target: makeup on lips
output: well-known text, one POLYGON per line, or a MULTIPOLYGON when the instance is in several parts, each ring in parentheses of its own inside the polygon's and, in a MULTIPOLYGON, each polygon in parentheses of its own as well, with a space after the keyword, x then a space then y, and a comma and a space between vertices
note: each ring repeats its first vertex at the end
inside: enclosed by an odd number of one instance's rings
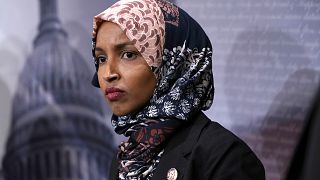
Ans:
POLYGON ((105 94, 109 101, 115 101, 119 100, 124 94, 126 92, 118 88, 112 87, 111 88, 107 88, 105 91, 105 94))

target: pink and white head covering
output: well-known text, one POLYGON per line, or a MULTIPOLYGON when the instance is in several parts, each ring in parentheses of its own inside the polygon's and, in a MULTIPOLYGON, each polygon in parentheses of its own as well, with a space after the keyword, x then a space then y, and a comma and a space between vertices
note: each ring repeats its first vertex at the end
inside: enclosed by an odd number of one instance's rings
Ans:
POLYGON ((161 10, 159 6, 155 0, 121 0, 116 3, 101 13, 94 17, 93 28, 93 38, 96 38, 99 26, 105 21, 112 22, 120 26, 120 27, 125 33, 128 38, 133 41, 135 46, 142 55, 150 67, 158 68, 161 64, 162 54, 164 44, 165 28, 165 24, 164 17, 161 10))

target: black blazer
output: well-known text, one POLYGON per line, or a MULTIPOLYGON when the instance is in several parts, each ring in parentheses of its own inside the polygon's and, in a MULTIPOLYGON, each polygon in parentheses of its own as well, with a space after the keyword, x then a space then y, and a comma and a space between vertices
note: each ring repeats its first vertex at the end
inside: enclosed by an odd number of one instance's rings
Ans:
MULTIPOLYGON (((195 119, 181 128, 170 140, 166 146, 162 157, 154 173, 152 180, 166 180, 169 169, 174 168, 177 170, 178 174, 177 180, 259 180, 265 180, 265 174, 263 165, 248 146, 241 140, 229 131, 224 128, 219 124, 211 121, 201 112, 194 117, 195 119)), ((115 180, 118 178, 117 161, 115 156, 112 162, 110 172, 110 180, 115 180)))

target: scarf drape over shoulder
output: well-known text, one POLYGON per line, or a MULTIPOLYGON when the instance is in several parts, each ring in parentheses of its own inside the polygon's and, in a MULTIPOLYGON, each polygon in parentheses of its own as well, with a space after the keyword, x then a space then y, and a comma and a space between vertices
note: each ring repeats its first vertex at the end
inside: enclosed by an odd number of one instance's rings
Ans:
MULTIPOLYGON (((125 33, 142 55, 154 73, 157 78, 157 84, 153 95, 148 104, 140 110, 137 114, 119 117, 114 115, 111 120, 116 132, 129 137, 128 141, 121 144, 119 150, 118 156, 119 164, 119 179, 150 179, 159 162, 164 151, 166 141, 172 136, 182 123, 192 120, 191 116, 200 111, 209 109, 212 103, 214 94, 212 64, 212 48, 211 43, 207 36, 199 24, 184 11, 171 3, 164 0, 121 0, 116 3, 101 13, 94 17, 93 40, 93 53, 96 70, 98 70, 98 64, 94 54, 97 33, 100 26, 104 21, 112 22, 118 25, 125 33)), ((94 86, 99 87, 97 72, 93 78, 92 83, 94 86)))

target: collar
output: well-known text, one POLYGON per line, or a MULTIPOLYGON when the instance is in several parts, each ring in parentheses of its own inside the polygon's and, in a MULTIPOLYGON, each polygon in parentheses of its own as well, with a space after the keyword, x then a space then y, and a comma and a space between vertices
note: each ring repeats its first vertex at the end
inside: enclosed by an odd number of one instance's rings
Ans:
POLYGON ((159 180, 165 178, 167 174, 169 169, 174 168, 178 171, 178 179, 176 180, 182 179, 184 174, 184 170, 188 161, 187 157, 192 151, 198 141, 203 130, 207 125, 210 121, 203 112, 198 113, 190 119, 190 123, 184 125, 171 139, 168 143, 165 148, 164 153, 153 176, 152 180, 159 180))

